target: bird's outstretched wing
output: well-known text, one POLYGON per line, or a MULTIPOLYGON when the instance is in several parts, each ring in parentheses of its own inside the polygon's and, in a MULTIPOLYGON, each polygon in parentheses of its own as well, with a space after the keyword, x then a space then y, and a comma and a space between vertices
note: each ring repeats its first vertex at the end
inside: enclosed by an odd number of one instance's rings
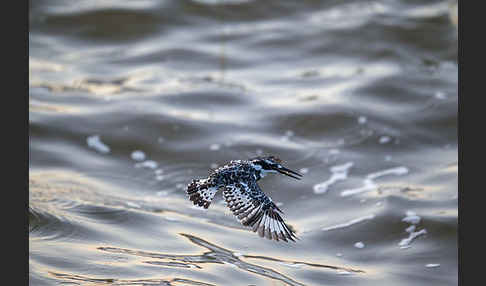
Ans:
POLYGON ((298 239, 295 234, 291 229, 284 221, 280 215, 283 212, 272 202, 270 198, 263 193, 255 182, 250 186, 239 184, 225 186, 223 192, 223 196, 228 206, 233 213, 243 225, 251 227, 254 232, 258 232, 259 236, 269 239, 289 241, 287 239, 294 241, 298 239))
POLYGON ((192 181, 188 186, 186 192, 190 199, 194 204, 207 209, 211 203, 211 202, 215 195, 218 190, 214 187, 212 185, 207 179, 198 179, 192 181))

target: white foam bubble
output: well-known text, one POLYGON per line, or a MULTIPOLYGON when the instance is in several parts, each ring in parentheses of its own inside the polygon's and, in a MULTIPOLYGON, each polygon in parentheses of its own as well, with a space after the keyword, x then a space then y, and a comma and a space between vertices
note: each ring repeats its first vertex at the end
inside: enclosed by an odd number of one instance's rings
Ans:
POLYGON ((99 135, 92 135, 94 136, 89 136, 87 139, 87 145, 91 148, 92 148, 101 153, 103 153, 105 154, 110 152, 110 150, 109 146, 108 146, 102 142, 99 135))
POLYGON ((209 148, 211 151, 215 151, 219 150, 221 146, 218 144, 211 144, 209 148))
POLYGON ((328 180, 318 184, 314 185, 313 190, 315 194, 321 194, 327 192, 328 188, 333 184, 337 182, 337 181, 344 180, 347 178, 349 169, 355 164, 352 162, 348 162, 346 163, 341 165, 337 165, 330 168, 331 173, 332 173, 330 178, 328 180))
POLYGON ((302 174, 307 174, 309 171, 309 169, 307 168, 302 168, 298 171, 302 174))
POLYGON ((367 122, 367 118, 364 116, 359 116, 358 121, 359 124, 365 124, 367 122))
POLYGON ((327 231, 337 229, 348 227, 361 222, 368 220, 374 219, 375 217, 374 213, 366 216, 354 219, 344 223, 328 227, 322 229, 323 231, 327 231))
POLYGON ((365 247, 365 244, 364 243, 360 241, 361 242, 356 242, 354 245, 354 247, 361 249, 365 247))
POLYGON ((415 232, 411 232, 409 235, 409 237, 401 240, 398 245, 402 248, 405 246, 409 246, 412 242, 413 240, 422 235, 424 235, 427 233, 426 229, 422 229, 422 230, 415 232))
POLYGON ((368 175, 367 178, 372 179, 376 179, 376 178, 391 174, 396 175, 403 175, 408 173, 409 171, 409 169, 403 166, 399 166, 401 167, 397 167, 381 171, 373 173, 368 175))
POLYGON ((147 160, 145 161, 140 163, 136 163, 135 166, 137 168, 143 168, 156 169, 158 167, 158 163, 152 160, 147 160))
POLYGON ((131 158, 136 161, 141 161, 145 160, 146 156, 144 152, 139 150, 138 150, 131 152, 131 158))
POLYGON ((440 267, 440 264, 434 264, 430 263, 432 264, 426 264, 425 267, 429 268, 433 268, 440 267))
POLYGON ((402 221, 405 222, 415 225, 421 222, 421 217, 417 215, 413 212, 411 211, 407 211, 406 215, 407 216, 403 218, 402 221))
POLYGON ((381 136, 379 139, 379 143, 381 144, 385 144, 391 141, 391 138, 388 136, 381 136))
POLYGON ((340 195, 343 197, 352 195, 360 193, 368 192, 369 191, 374 190, 378 187, 373 181, 369 179, 365 179, 363 182, 364 184, 365 185, 359 188, 351 189, 342 191, 340 195))
POLYGON ((402 167, 398 167, 384 170, 369 174, 366 177, 363 181, 363 186, 358 188, 346 190, 342 191, 341 194, 343 197, 366 192, 373 190, 374 190, 378 187, 373 180, 380 177, 393 174, 394 175, 403 175, 408 173, 409 172, 408 168, 401 166, 402 167))
POLYGON ((440 100, 446 99, 445 93, 441 91, 439 91, 435 93, 435 97, 438 99, 442 99, 440 100))

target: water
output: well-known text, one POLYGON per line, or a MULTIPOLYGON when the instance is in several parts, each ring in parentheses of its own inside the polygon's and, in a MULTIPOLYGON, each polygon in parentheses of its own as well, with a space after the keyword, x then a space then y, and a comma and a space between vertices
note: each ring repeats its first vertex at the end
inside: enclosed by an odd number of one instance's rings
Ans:
POLYGON ((441 1, 207 1, 29 1, 29 285, 454 285, 458 284, 457 236, 458 178, 457 117, 458 99, 457 16, 452 3, 441 1), (301 239, 295 244, 262 239, 239 224, 217 195, 209 210, 194 208, 183 192, 192 178, 205 177, 209 171, 233 159, 244 159, 261 154, 279 156, 289 168, 305 172, 302 181, 276 175, 268 176, 259 184, 285 213, 284 217, 301 239))

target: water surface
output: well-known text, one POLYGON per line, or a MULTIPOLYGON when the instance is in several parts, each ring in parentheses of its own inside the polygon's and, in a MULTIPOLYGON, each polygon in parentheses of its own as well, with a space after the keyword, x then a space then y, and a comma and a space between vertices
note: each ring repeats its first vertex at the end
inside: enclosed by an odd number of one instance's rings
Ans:
POLYGON ((446 1, 209 1, 83 1, 74 3, 62 1, 31 1, 29 10, 29 285, 457 285, 457 234, 458 179, 457 114, 458 100, 457 17, 453 4, 446 1), (195 208, 183 193, 188 182, 231 160, 271 154, 280 157, 288 167, 304 173, 303 181, 275 175, 260 181, 261 188, 285 211, 284 217, 301 238, 296 244, 265 240, 240 225, 218 195, 208 211, 195 208))

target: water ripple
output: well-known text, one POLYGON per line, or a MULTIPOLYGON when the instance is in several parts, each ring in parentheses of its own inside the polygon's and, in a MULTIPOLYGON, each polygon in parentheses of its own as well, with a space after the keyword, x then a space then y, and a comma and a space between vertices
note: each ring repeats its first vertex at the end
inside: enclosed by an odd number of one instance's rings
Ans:
POLYGON ((209 250, 209 251, 199 255, 174 255, 149 252, 134 250, 112 247, 98 247, 98 249, 104 251, 112 253, 120 253, 133 255, 141 257, 148 257, 166 261, 143 261, 146 263, 157 265, 178 267, 203 268, 199 264, 211 263, 222 264, 227 264, 252 273, 281 281, 288 285, 304 285, 279 272, 272 269, 249 263, 242 260, 241 258, 247 258, 264 260, 292 265, 305 265, 313 267, 323 268, 341 271, 347 271, 357 273, 365 272, 361 270, 350 268, 297 261, 291 261, 262 256, 246 255, 237 255, 237 253, 214 244, 203 239, 189 234, 179 233, 183 236, 189 239, 193 243, 209 250))

